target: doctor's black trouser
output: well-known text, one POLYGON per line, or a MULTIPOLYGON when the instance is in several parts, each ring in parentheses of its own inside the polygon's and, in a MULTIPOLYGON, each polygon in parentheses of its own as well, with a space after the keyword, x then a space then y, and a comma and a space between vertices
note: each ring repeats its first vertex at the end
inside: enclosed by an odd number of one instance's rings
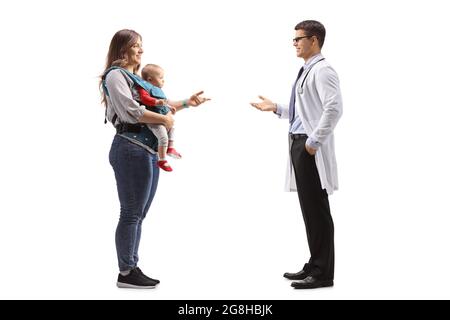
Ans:
POLYGON ((315 156, 311 156, 305 149, 305 144, 308 137, 303 134, 290 135, 290 151, 291 159, 294 169, 298 195, 305 225, 309 248, 311 256, 306 268, 311 271, 313 275, 322 280, 333 280, 334 276, 334 225, 331 215, 327 191, 322 189, 320 180, 315 161, 315 156))

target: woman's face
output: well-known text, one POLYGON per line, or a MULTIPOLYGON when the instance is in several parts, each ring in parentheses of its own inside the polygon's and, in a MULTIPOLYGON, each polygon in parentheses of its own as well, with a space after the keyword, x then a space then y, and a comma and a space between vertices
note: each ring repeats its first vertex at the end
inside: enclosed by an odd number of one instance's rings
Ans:
POLYGON ((129 49, 128 56, 128 60, 130 65, 135 66, 141 64, 141 56, 143 52, 142 43, 141 39, 137 39, 139 40, 129 49))

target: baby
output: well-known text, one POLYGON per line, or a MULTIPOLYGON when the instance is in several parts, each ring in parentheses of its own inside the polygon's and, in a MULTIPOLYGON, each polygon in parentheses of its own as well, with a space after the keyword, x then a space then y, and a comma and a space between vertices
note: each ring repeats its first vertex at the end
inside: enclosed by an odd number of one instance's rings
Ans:
MULTIPOLYGON (((157 65, 152 64, 148 64, 141 70, 141 77, 155 87, 153 90, 148 91, 138 86, 138 91, 140 98, 140 102, 147 107, 148 110, 165 115, 169 112, 175 113, 176 109, 168 105, 166 97, 161 89, 164 84, 164 70, 157 65)), ((173 127, 168 131, 164 125, 148 124, 149 129, 154 133, 158 140, 158 155, 159 157, 158 166, 165 171, 173 171, 166 159, 166 154, 179 160, 182 156, 176 151, 173 145, 174 143, 174 129, 173 127)))

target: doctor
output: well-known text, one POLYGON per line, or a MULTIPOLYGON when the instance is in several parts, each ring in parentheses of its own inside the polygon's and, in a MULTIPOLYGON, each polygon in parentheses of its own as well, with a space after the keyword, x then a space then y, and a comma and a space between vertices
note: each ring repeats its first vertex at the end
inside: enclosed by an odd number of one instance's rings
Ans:
POLYGON ((290 285, 296 289, 306 289, 333 286, 334 274, 334 227, 328 200, 328 196, 338 189, 337 168, 335 156, 333 131, 342 113, 342 103, 338 77, 335 71, 321 54, 321 49, 324 43, 326 31, 323 25, 319 21, 307 20, 296 25, 293 42, 297 56, 304 59, 305 63, 300 69, 293 87, 289 105, 275 103, 266 98, 259 96, 262 101, 250 104, 261 111, 272 111, 280 117, 289 119, 289 132, 290 162, 288 166, 286 185, 286 191, 297 191, 305 225, 311 258, 298 273, 285 273, 284 277, 291 280, 298 280, 290 285))

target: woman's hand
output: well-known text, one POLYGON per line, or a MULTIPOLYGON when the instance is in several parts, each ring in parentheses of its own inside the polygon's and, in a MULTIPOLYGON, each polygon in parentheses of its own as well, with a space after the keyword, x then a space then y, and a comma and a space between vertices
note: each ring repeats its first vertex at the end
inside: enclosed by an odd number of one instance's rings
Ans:
POLYGON ((189 98, 187 102, 188 105, 191 106, 195 107, 207 101, 212 100, 209 98, 201 97, 201 96, 204 92, 205 91, 201 91, 197 93, 196 93, 189 98))
POLYGON ((167 129, 168 130, 172 128, 174 124, 174 119, 171 113, 169 113, 164 116, 165 117, 164 119, 164 123, 163 123, 164 125, 167 129))

